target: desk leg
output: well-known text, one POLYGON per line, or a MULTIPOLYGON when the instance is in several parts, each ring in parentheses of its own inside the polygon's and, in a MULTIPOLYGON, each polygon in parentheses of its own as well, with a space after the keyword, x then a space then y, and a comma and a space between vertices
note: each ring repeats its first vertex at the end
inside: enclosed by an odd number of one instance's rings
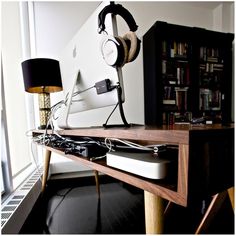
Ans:
POLYGON ((225 191, 220 193, 219 193, 213 196, 212 199, 211 203, 210 203, 208 208, 201 221, 195 233, 196 234, 200 234, 204 232, 204 231, 209 225, 214 216, 215 216, 221 207, 227 195, 227 191, 225 191))
POLYGON ((95 177, 96 187, 97 192, 98 196, 99 200, 100 198, 100 188, 99 179, 99 175, 97 170, 94 170, 95 177))
POLYGON ((233 211, 234 211, 234 187, 232 187, 228 189, 228 193, 230 200, 233 211))
POLYGON ((50 162, 51 156, 51 151, 50 151, 46 149, 45 154, 44 166, 44 170, 42 184, 42 192, 44 192, 46 187, 46 184, 48 176, 50 162))
POLYGON ((163 200, 162 198, 151 193, 146 191, 144 191, 145 209, 145 220, 146 230, 146 234, 159 234, 163 233, 164 219, 164 209, 163 200))

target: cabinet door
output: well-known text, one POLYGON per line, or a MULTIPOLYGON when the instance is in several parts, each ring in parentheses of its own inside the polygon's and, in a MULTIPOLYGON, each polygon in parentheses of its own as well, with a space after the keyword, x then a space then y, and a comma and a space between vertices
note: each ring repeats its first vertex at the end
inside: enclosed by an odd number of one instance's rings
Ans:
POLYGON ((210 123, 218 123, 225 122, 226 120, 230 122, 231 105, 231 95, 232 67, 231 68, 232 62, 232 54, 230 53, 232 45, 232 41, 229 39, 233 35, 211 31, 203 30, 197 33, 201 35, 200 39, 196 44, 197 51, 196 58, 197 61, 196 66, 196 81, 197 95, 196 108, 195 115, 202 116, 210 123))

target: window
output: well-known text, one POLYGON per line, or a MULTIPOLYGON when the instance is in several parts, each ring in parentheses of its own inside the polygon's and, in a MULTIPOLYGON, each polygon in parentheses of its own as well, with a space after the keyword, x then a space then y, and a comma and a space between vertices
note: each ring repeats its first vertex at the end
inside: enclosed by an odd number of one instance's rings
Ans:
MULTIPOLYGON (((3 174, 3 187, 9 189, 10 182, 6 179, 11 178, 13 182, 13 187, 10 186, 11 190, 16 188, 35 168, 35 164, 32 157, 30 144, 26 134, 29 129, 28 121, 30 120, 34 120, 34 112, 28 113, 28 102, 33 103, 33 95, 26 95, 24 89, 21 65, 25 53, 22 47, 21 17, 20 16, 20 2, 5 2, 7 1, 1 3, 2 7, 2 64, 1 68, 2 78, 2 88, 3 94, 1 94, 2 100, 1 118, 2 124, 1 147, 5 147, 5 153, 2 157, 3 169, 1 169, 3 174), (10 170, 7 176, 5 173, 5 169, 10 170), (28 114, 32 115, 29 120, 28 114)), ((22 12, 27 15, 26 18, 28 18, 28 11, 22 12)))

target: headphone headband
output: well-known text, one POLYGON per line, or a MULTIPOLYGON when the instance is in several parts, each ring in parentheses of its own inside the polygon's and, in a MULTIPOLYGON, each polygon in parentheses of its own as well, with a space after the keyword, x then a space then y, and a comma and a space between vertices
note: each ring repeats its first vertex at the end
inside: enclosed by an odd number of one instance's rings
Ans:
POLYGON ((130 12, 121 5, 112 3, 112 4, 109 5, 105 7, 104 8, 99 14, 98 17, 98 25, 99 31, 98 29, 99 34, 105 30, 105 18, 107 14, 111 13, 117 15, 117 14, 119 15, 125 20, 128 25, 130 29, 130 31, 134 32, 136 31, 138 27, 133 17, 130 12))

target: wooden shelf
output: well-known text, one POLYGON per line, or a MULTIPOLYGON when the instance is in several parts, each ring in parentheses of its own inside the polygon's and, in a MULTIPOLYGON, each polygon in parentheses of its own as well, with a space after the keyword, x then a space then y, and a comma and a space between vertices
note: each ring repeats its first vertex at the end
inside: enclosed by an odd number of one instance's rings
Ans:
POLYGON ((145 190, 157 195, 181 205, 184 205, 184 199, 180 196, 179 195, 176 190, 177 186, 173 184, 166 184, 165 181, 161 180, 152 180, 145 178, 120 170, 111 167, 106 165, 106 160, 91 161, 87 158, 81 157, 77 155, 67 154, 65 155, 64 151, 46 146, 44 147, 47 148, 47 149, 54 152, 64 156, 76 162, 78 162, 94 170, 96 170, 117 179, 137 187, 141 189, 145 190))

